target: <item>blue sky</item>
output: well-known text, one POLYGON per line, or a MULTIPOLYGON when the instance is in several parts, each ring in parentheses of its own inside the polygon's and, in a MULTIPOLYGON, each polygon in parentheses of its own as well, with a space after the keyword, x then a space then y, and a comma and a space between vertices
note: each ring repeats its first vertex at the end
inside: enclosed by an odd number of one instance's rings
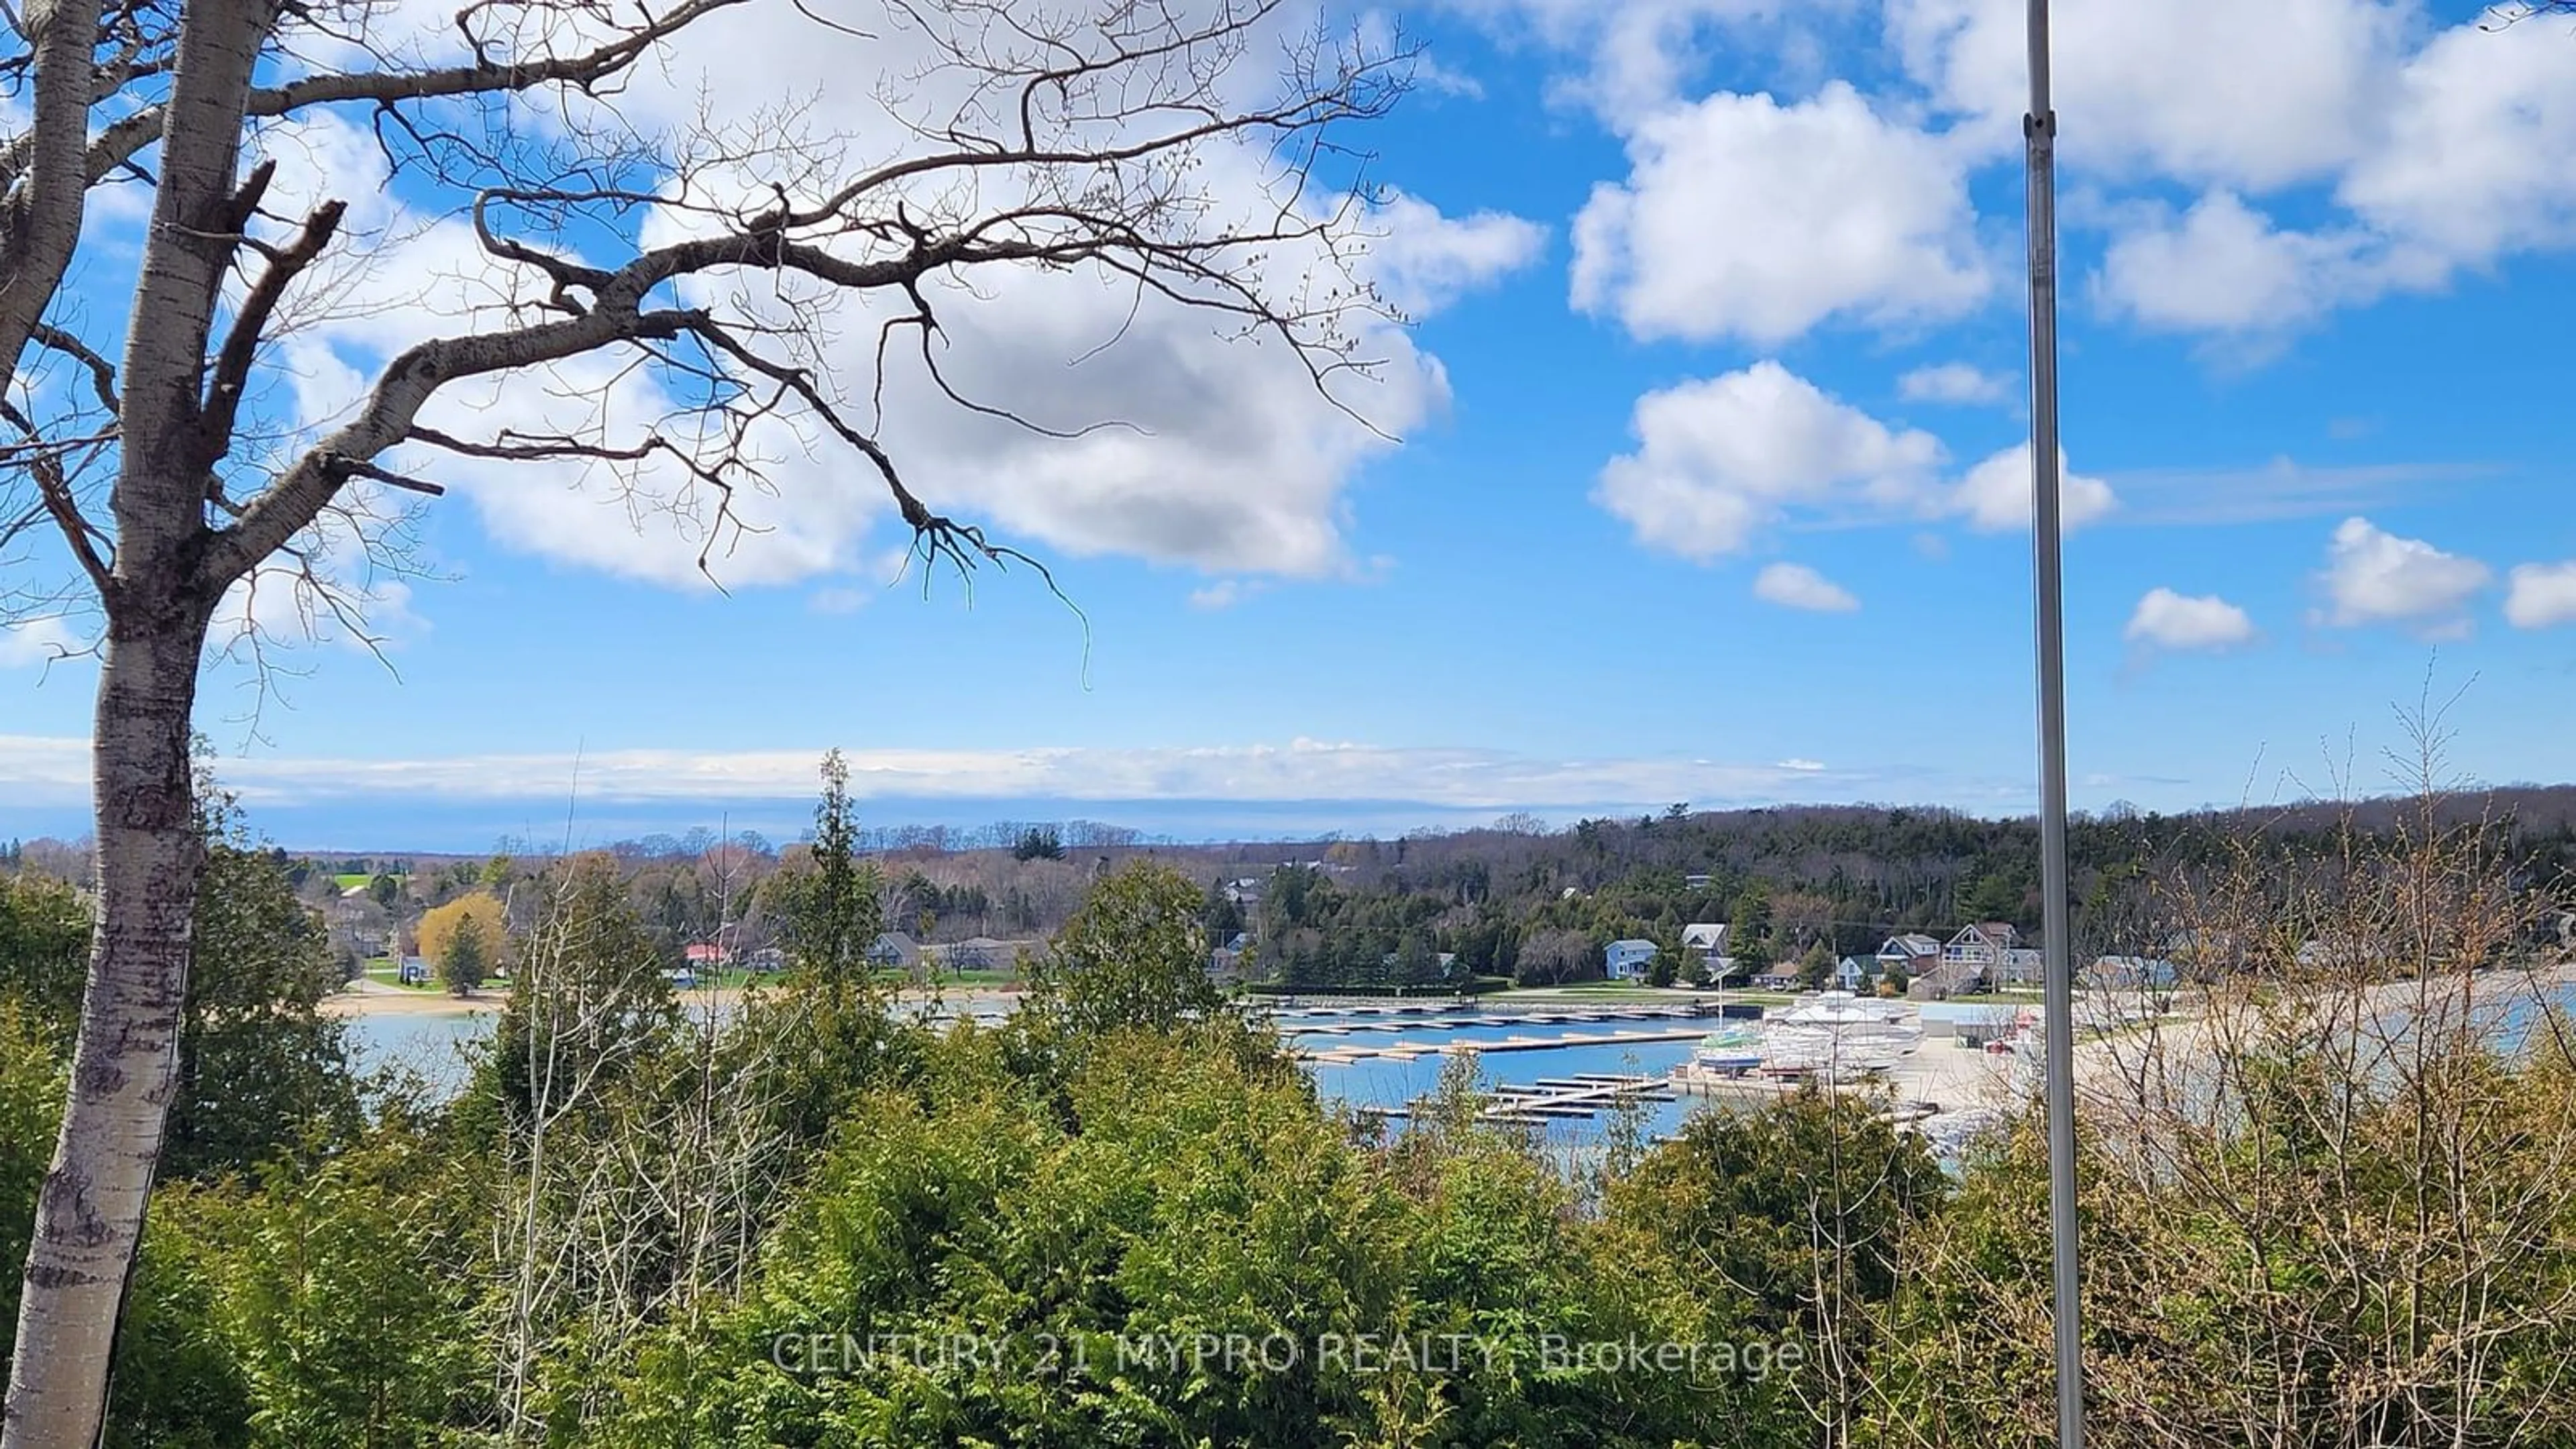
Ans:
MULTIPOLYGON (((718 563, 728 596, 671 567, 671 532, 543 478, 476 478, 419 517, 419 576, 379 600, 386 668, 342 638, 306 643, 264 695, 235 664, 210 665, 201 720, 260 823, 289 844, 480 849, 501 833, 557 833, 577 789, 583 838, 731 818, 792 834, 822 748, 851 750, 878 821, 1082 815, 1195 837, 1272 829, 1389 830, 1538 814, 1856 798, 2018 812, 2033 803, 2026 480, 2018 103, 2019 0, 1638 0, 1456 0, 1403 15, 1426 60, 1417 92, 1367 135, 1374 179, 1411 199, 1383 213, 1378 280, 1413 301, 1407 380, 1352 400, 1402 431, 1398 448, 1326 433, 1267 370, 1195 359, 1192 437, 1074 459, 924 426, 912 454, 915 487, 1049 561, 1081 621, 1025 573, 887 586, 900 536, 834 462, 769 507, 775 529, 718 563)), ((2387 785, 2394 708, 2453 696, 2451 765, 2474 782, 2568 779, 2562 716, 2576 676, 2576 515, 2568 508, 2565 323, 2576 304, 2576 29, 2549 19, 2489 32, 2464 4, 2068 0, 2058 13, 2065 184, 2064 436, 2081 525, 2067 539, 2072 757, 2078 806, 2224 804, 2387 785)), ((86 627, 76 615, 0 637, 0 834, 79 830, 91 673, 41 647, 86 627)), ((1039 326, 989 332, 990 359, 1019 344, 1055 367, 1070 350, 1039 326)), ((386 344, 357 330, 316 343, 359 371, 386 344)), ((1081 398, 1161 386, 1154 353, 1081 398)))

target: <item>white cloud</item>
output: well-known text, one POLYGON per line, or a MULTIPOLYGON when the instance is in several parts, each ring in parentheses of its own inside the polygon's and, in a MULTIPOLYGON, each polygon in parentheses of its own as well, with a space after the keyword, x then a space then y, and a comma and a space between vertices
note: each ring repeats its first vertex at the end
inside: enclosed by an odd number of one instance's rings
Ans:
MULTIPOLYGON (((2396 65, 2418 7, 2410 0, 2268 0, 2255 12, 2239 0, 2058 0, 2051 17, 2053 96, 2071 155, 2087 166, 2158 172, 2205 183, 2270 188, 2328 175, 2368 147, 2394 84, 2396 65)), ((2024 0, 1888 0, 1888 30, 1910 72, 1947 108, 1976 118, 1974 133, 1993 138, 1995 151, 2016 150, 2027 94, 2024 0)))
POLYGON ((2140 599, 2123 635, 2131 642, 2169 650, 2222 650, 2252 641, 2257 631, 2246 611, 2218 596, 2187 596, 2159 586, 2140 599))
POLYGON ((1260 579, 1224 578, 1192 591, 1185 600, 1190 608, 1204 612, 1223 611, 1267 592, 1267 581, 1260 579))
MULTIPOLYGON (((1395 746, 1299 739, 1284 742, 1172 748, 862 749, 844 751, 855 798, 1175 802, 1411 801, 1490 813, 1517 808, 1654 807, 1681 798, 1707 805, 1846 796, 1880 776, 1796 759, 1773 765, 1675 757, 1616 757, 1570 760, 1474 748, 1395 746)), ((658 749, 395 758, 240 756, 218 761, 221 778, 254 809, 349 801, 438 799, 447 803, 553 801, 557 810, 576 778, 585 808, 637 802, 752 802, 811 800, 819 747, 716 753, 658 749)), ((83 740, 0 735, 0 800, 69 803, 84 798, 89 759, 83 740)))
POLYGON ((63 655, 81 650, 88 646, 71 628, 68 620, 59 615, 33 618, 0 625, 0 669, 43 665, 63 655))
POLYGON ((1766 566, 1756 577, 1752 591, 1760 599, 1789 608, 1816 612, 1843 613, 1858 611, 1861 603, 1854 595, 1808 566, 1782 562, 1766 566))
POLYGON ((1988 372, 1966 363, 1953 362, 1916 368, 1901 376, 1897 389, 1903 401, 1957 404, 1995 404, 2005 402, 2013 393, 2015 380, 2007 375, 1988 372))
POLYGON ((1558 83, 1558 96, 1592 108, 1616 126, 1672 103, 1705 58, 1713 31, 1730 51, 1740 51, 1751 41, 1780 38, 1778 22, 1850 8, 1850 0, 1624 0, 1614 5, 1595 0, 1442 0, 1443 8, 1459 11, 1512 41, 1533 36, 1544 44, 1580 57, 1580 72, 1558 83))
POLYGON ((1976 242, 1963 158, 1941 139, 1884 116, 1848 84, 1835 80, 1810 99, 1783 106, 1770 96, 1724 93, 1659 112, 1638 124, 1627 139, 1632 171, 1625 183, 1597 185, 1574 224, 1571 301, 1581 310, 1615 315, 1634 336, 1783 342, 1836 315, 1885 324, 1960 316, 1987 298, 1993 278, 1976 242))
MULTIPOLYGON (((2031 446, 2026 442, 1993 455, 1971 468, 1948 499, 1948 510, 1963 516, 1972 528, 1992 532, 2029 528, 2034 507, 2031 446)), ((2118 506, 2117 496, 2106 481, 2070 471, 2062 448, 2059 455, 2061 529, 2067 533, 2103 518, 2118 506)))
MULTIPOLYGON (((1099 270, 986 269, 924 285, 941 327, 933 344, 941 369, 962 394, 1076 436, 1054 437, 953 404, 928 375, 913 333, 894 333, 879 436, 925 503, 1042 555, 1124 554, 1225 572, 1325 576, 1352 571, 1346 485, 1447 405, 1446 375, 1400 326, 1346 318, 1356 353, 1382 360, 1372 371, 1336 373, 1328 400, 1289 350, 1099 270)), ((824 579, 860 566, 901 528, 863 463, 793 407, 753 428, 746 444, 762 476, 738 476, 730 499, 668 458, 624 468, 459 460, 416 447, 392 463, 448 483, 503 546, 676 587, 707 587, 700 560, 728 587, 824 579)), ((306 301, 333 314, 294 337, 282 408, 307 428, 347 411, 377 364, 398 347, 525 297, 527 277, 491 263, 435 197, 406 212, 360 122, 329 118, 276 131, 264 147, 282 159, 279 197, 351 196, 367 240, 306 301)), ((932 73, 922 10, 838 19, 878 35, 864 44, 826 30, 792 8, 748 7, 714 19, 708 38, 640 71, 620 106, 641 126, 689 134, 706 123, 758 125, 781 93, 810 98, 801 120, 851 172, 919 146, 854 72, 906 76, 909 111, 992 105, 961 72, 932 73)), ((1430 312, 1536 258, 1546 234, 1528 221, 1487 211, 1453 219, 1400 193, 1361 220, 1375 240, 1335 252, 1316 241, 1271 246, 1256 265, 1269 288, 1298 306, 1368 279, 1405 310, 1430 312)), ((598 433, 627 443, 650 432, 689 445, 685 387, 605 353, 442 393, 423 420, 454 432, 598 433)), ((863 426, 872 415, 879 330, 909 304, 846 296, 767 272, 684 287, 690 301, 733 317, 794 321, 820 342, 823 369, 863 426)), ((1286 157, 1222 141, 1201 148, 1157 224, 1210 234, 1276 222, 1287 203, 1317 215, 1346 199, 1312 194, 1292 203, 1286 157)), ((986 173, 925 183, 905 195, 913 218, 932 224, 987 215, 1027 198, 1021 178, 986 173)), ((770 175, 749 170, 694 174, 699 193, 769 197, 770 175)), ((1223 81, 1234 101, 1257 106, 1278 81, 1274 68, 1247 60, 1223 81)), ((685 222, 669 211, 645 219, 647 241, 669 240, 685 222)), ((1293 4, 1267 24, 1282 37, 1314 18, 1293 4)), ((797 170, 777 178, 793 191, 816 183, 797 170)), ((968 43, 1014 44, 993 32, 968 43)))
MULTIPOLYGON (((1980 531, 2027 529, 2031 515, 2030 452, 2026 442, 1990 456, 1953 482, 1943 479, 1947 451, 1930 432, 1895 428, 1830 395, 1772 360, 1738 371, 1649 393, 1637 402, 1631 424, 1639 446, 1605 465, 1593 494, 1596 503, 1629 523, 1640 543, 1702 562, 1746 549, 1762 531, 1794 516, 1827 523, 1953 517, 1980 531)), ((2119 505, 2107 481, 2067 470, 2061 449, 2061 520, 2067 532, 2100 520, 2119 505)))
POLYGON ((1534 261, 1545 246, 1547 229, 1523 218, 1487 210, 1454 219, 1445 217, 1435 206, 1395 190, 1372 213, 1373 225, 1384 233, 1370 244, 1364 267, 1386 297, 1410 317, 1426 316, 1534 261))
POLYGON ((2339 524, 2330 542, 2328 564, 2321 577, 2329 605, 2324 622, 2343 627, 2380 623, 2409 623, 2436 633, 2466 628, 2466 604, 2493 581, 2493 571, 2483 562, 2445 552, 2424 541, 2393 536, 2358 516, 2339 524))
POLYGON ((2385 140, 2350 168, 2337 191, 2340 200, 2388 234, 2459 265, 2480 266, 2508 251, 2576 242, 2576 171, 2566 161, 2576 150, 2576 43, 2561 26, 2540 21, 2493 30, 2473 21, 2440 33, 2405 65, 2385 125, 2385 140))
MULTIPOLYGON (((2544 24, 2493 29, 2473 22, 2443 30, 2413 54, 2374 62, 2380 76, 2362 88, 2375 99, 2367 122, 2344 121, 2334 129, 2350 143, 2299 176, 2332 171, 2337 210, 2313 229, 2284 228, 2226 183, 2211 190, 2178 219, 2157 207, 2132 208, 2121 222, 2095 285, 2110 305, 2151 326, 2190 331, 2284 333, 2339 308, 2368 304, 2392 292, 2438 290, 2464 269, 2480 269, 2511 253, 2576 245, 2576 178, 2562 158, 2576 149, 2576 46, 2544 24)), ((2219 180, 2267 190, 2292 177, 2242 167, 2219 180)), ((2232 110, 2210 112, 2251 137, 2261 132, 2232 110)), ((2188 7, 2129 7, 2143 14, 2188 7)))
POLYGON ((1702 561, 1741 550, 1789 507, 1864 506, 1880 512, 1919 501, 1944 456, 1940 441, 1921 431, 1896 431, 1768 360, 1743 370, 1646 394, 1635 406, 1632 425, 1640 446, 1606 465, 1594 493, 1595 501, 1630 524, 1641 543, 1702 561))
POLYGON ((2203 197, 2178 219, 2168 215, 2122 232, 2110 244, 2094 286, 2109 305, 2151 327, 2184 331, 2277 331, 2308 323, 2334 308, 2376 297, 2402 275, 2372 238, 2352 228, 2318 233, 2281 230, 2231 191, 2215 191, 2203 197))
POLYGON ((2504 608, 2508 621, 2519 628, 2532 629, 2576 622, 2576 561, 2551 564, 2532 564, 2517 566, 2511 571, 2509 592, 2504 608))

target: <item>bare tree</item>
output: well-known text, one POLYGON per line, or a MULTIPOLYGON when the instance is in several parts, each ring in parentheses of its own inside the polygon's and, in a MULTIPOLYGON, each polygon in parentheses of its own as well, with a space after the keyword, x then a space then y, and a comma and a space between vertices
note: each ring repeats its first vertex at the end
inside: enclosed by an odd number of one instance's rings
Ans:
POLYGON ((834 11, 746 0, 468 2, 447 31, 402 35, 403 11, 371 0, 37 0, 6 11, 0 77, 20 126, 0 147, 0 556, 15 557, 49 534, 69 560, 67 589, 12 582, 0 606, 49 619, 80 603, 99 621, 95 769, 97 925, 67 1112, 38 1210, 0 1446, 86 1445, 98 1434, 120 1295, 134 1261, 170 1090, 199 858, 187 743, 208 644, 261 651, 260 590, 301 617, 365 638, 366 571, 398 550, 406 508, 440 492, 439 469, 580 469, 701 521, 702 569, 740 532, 736 502, 779 483, 786 458, 834 450, 891 496, 924 571, 1029 560, 925 502, 881 438, 890 364, 957 408, 1018 422, 1030 397, 969 397, 941 372, 939 294, 966 276, 1037 267, 1087 273, 1293 357, 1325 393, 1371 366, 1361 341, 1384 309, 1354 270, 1369 211, 1316 168, 1339 165, 1337 126, 1380 113, 1402 88, 1402 57, 1298 29, 1282 0, 1103 0, 1070 7, 1001 0, 879 0, 834 11), (273 154, 244 165, 269 130, 335 114, 374 140, 406 205, 448 223, 476 267, 454 329, 400 346, 326 424, 279 416, 278 349, 341 308, 399 306, 348 286, 368 254, 348 194, 290 197, 273 154), (799 44, 839 48, 855 73, 910 57, 879 89, 897 139, 860 146, 781 104, 747 123, 636 121, 632 98, 757 14, 805 26, 799 44), (835 300, 874 335, 871 376, 831 365, 835 300), (1263 180, 1256 206, 1221 200, 1201 166, 1250 160, 1263 180), (670 405, 642 420, 594 395, 641 374, 670 405), (87 248, 135 208, 136 187, 151 197, 138 248, 87 248), (534 410, 455 405, 467 383, 487 401, 540 396, 575 406, 534 410))

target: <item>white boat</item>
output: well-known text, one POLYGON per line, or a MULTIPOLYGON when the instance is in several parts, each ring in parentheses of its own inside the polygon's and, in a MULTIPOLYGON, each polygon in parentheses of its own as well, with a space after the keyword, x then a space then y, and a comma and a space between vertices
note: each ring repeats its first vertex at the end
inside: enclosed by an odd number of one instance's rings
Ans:
POLYGON ((1899 1002, 1858 997, 1847 991, 1827 991, 1766 1022, 1759 1070, 1768 1074, 1814 1076, 1837 1083, 1881 1074, 1918 1046, 1923 1032, 1910 1007, 1899 1002))
POLYGON ((1728 1075, 1738 1075, 1757 1069, 1763 1062, 1762 1035, 1759 1028, 1749 1024, 1739 1023, 1725 1026, 1703 1038, 1695 1052, 1693 1065, 1701 1070, 1728 1075))

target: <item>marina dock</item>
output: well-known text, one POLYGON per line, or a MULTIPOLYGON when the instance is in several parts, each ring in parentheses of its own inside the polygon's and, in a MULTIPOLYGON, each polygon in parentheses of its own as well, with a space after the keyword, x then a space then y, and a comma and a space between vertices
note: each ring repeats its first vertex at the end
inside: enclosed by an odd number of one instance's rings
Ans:
MULTIPOLYGON (((1479 1112, 1479 1119, 1488 1123, 1537 1126, 1558 1120, 1587 1120, 1606 1109, 1631 1100, 1671 1101, 1673 1083, 1666 1077, 1628 1074, 1579 1074, 1568 1078, 1543 1078, 1533 1084, 1505 1084, 1489 1089, 1494 1100, 1479 1112)), ((1418 1103, 1409 1106, 1365 1109, 1366 1115, 1384 1120, 1408 1120, 1418 1103)))

